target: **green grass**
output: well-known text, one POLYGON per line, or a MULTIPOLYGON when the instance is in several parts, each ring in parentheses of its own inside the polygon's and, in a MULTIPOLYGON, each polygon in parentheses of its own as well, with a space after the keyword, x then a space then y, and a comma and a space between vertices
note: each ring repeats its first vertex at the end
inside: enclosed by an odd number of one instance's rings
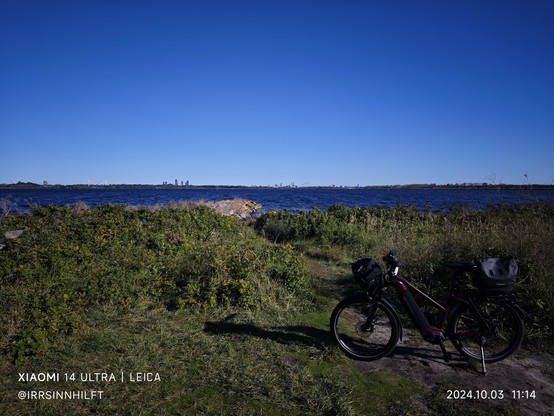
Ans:
POLYGON ((9 216, 2 221, 0 230, 27 229, 20 239, 10 242, 0 253, 0 273, 3 295, 0 305, 0 324, 7 329, 0 334, 0 351, 18 361, 45 350, 51 341, 79 330, 84 311, 97 305, 114 304, 132 311, 138 299, 148 298, 171 310, 221 305, 235 305, 247 308, 262 308, 288 301, 293 294, 303 291, 307 285, 308 274, 301 256, 288 245, 272 245, 235 219, 224 217, 204 208, 131 209, 120 205, 107 205, 88 210, 52 206, 35 209, 31 215, 9 216))
MULTIPOLYGON (((242 223, 201 208, 169 207, 153 210, 108 205, 92 209, 54 206, 36 209, 29 215, 5 217, 0 226, 0 231, 26 228, 26 232, 0 252, 2 287, 0 306, 3 328, 1 343, 0 413, 21 415, 96 414, 175 414, 292 415, 365 414, 369 405, 373 413, 382 414, 397 390, 384 389, 384 381, 394 378, 394 384, 405 378, 391 375, 363 375, 329 342, 328 319, 335 301, 320 289, 326 280, 311 279, 304 257, 287 244, 273 244, 242 223), (104 391, 102 400, 18 400, 18 391, 56 391, 93 390, 104 391), (18 373, 60 373, 60 381, 18 382, 18 373), (160 381, 137 383, 128 380, 131 373, 158 373, 160 381), (116 380, 81 381, 80 374, 113 373, 116 380), (368 401, 366 388, 378 388, 368 401), (75 374, 75 379, 65 380, 65 374, 75 374)), ((401 396, 402 401, 419 391, 412 380, 404 379, 410 387, 401 396)), ((329 294, 335 284, 327 283, 329 294)))
POLYGON ((328 315, 322 311, 314 311, 275 321, 272 313, 247 311, 232 308, 212 307, 194 314, 181 310, 172 312, 140 301, 131 313, 122 313, 119 308, 107 307, 91 310, 80 331, 69 337, 59 338, 46 354, 32 357, 21 363, 4 369, 4 376, 0 386, 0 408, 8 414, 80 414, 91 412, 102 414, 204 414, 323 415, 330 414, 361 415, 371 408, 373 414, 383 414, 386 404, 393 400, 405 400, 420 391, 417 383, 405 377, 388 373, 362 374, 343 356, 328 344, 325 334, 328 315), (16 383, 16 372, 33 372, 37 371, 67 373, 107 372, 116 374, 117 382, 84 382, 16 383), (17 392, 22 389, 89 390, 104 390, 104 400, 92 401, 17 401, 17 392), (158 372, 162 381, 147 383, 120 382, 120 372, 158 372))
MULTIPOLYGON (((13 415, 107 414, 112 415, 353 415, 420 414, 412 405, 415 399, 425 405, 431 414, 457 414, 467 411, 485 415, 493 405, 446 402, 438 391, 419 399, 424 389, 415 379, 390 372, 365 372, 339 352, 329 336, 329 316, 338 299, 354 289, 347 262, 360 255, 380 256, 391 246, 397 247, 405 266, 423 286, 431 283, 425 280, 426 272, 439 279, 441 261, 450 256, 455 260, 471 254, 516 251, 522 270, 523 299, 527 302, 535 293, 535 308, 552 309, 541 290, 552 290, 543 280, 553 255, 541 262, 535 256, 548 254, 552 235, 552 207, 490 209, 486 214, 465 211, 451 214, 416 212, 410 208, 372 211, 337 207, 311 214, 270 213, 263 216, 253 230, 248 225, 201 208, 167 207, 154 210, 104 206, 89 210, 82 207, 41 207, 29 215, 5 217, 0 224, 0 231, 26 229, 20 240, 0 242, 8 246, 0 252, 0 323, 3 329, 0 340, 0 414, 13 415), (103 390, 103 400, 18 400, 17 392, 35 390, 103 390), (58 372, 61 376, 60 382, 18 382, 18 373, 58 372), (80 373, 114 373, 116 381, 79 381, 80 373), (159 373, 160 381, 136 383, 128 380, 131 373, 159 373), (528 235, 506 241, 510 235, 525 226, 528 235), (76 380, 64 381, 64 373, 76 374, 76 380)), ((534 346, 552 335, 543 329, 551 317, 544 314, 537 319, 534 346)), ((497 414, 518 414, 505 406, 497 414)))

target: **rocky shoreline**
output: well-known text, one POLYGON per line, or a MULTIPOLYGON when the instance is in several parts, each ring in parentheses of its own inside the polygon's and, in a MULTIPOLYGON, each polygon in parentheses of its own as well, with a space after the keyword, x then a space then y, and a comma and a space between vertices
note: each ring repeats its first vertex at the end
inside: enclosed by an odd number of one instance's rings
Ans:
POLYGON ((212 201, 200 202, 199 205, 205 205, 217 212, 223 215, 230 216, 243 220, 255 219, 260 213, 262 205, 250 200, 237 198, 239 199, 231 199, 216 201, 212 201))

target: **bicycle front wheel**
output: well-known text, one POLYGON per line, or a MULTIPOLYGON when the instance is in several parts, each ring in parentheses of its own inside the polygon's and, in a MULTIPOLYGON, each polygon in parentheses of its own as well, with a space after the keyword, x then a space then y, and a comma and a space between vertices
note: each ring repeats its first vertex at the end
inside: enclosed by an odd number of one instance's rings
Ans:
POLYGON ((452 332, 450 336, 455 347, 459 352, 469 358, 481 360, 481 347, 483 347, 485 363, 492 363, 505 359, 516 351, 522 342, 524 334, 524 323, 517 310, 507 302, 503 302, 490 299, 486 299, 476 304, 477 311, 468 305, 463 306, 453 315, 450 328, 452 332))
POLYGON ((394 312, 391 307, 379 301, 374 301, 364 295, 344 299, 335 308, 331 316, 331 330, 340 349, 352 358, 369 361, 378 359, 391 353, 397 344, 399 337, 399 327, 394 312))

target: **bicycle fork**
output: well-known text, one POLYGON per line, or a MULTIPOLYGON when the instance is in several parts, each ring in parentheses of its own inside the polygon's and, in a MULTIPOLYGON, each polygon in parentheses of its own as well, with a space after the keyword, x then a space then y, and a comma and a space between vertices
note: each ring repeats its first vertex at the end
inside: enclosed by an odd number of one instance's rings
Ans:
POLYGON ((373 324, 377 308, 377 303, 373 302, 371 306, 367 315, 367 321, 360 328, 364 331, 373 330, 374 324, 373 324))

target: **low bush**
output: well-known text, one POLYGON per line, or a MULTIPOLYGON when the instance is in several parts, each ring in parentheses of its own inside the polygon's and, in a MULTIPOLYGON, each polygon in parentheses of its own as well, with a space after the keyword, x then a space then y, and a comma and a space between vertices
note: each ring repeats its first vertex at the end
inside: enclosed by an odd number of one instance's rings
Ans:
POLYGON ((306 287, 308 273, 301 256, 289 246, 270 244, 238 220, 220 215, 207 208, 170 207, 154 209, 142 208, 134 209, 121 205, 108 204, 91 209, 54 206, 36 207, 29 215, 6 216, 0 224, 1 236, 6 230, 26 229, 20 239, 2 242, 5 246, 0 252, 0 279, 2 294, 0 301, 0 326, 8 329, 0 334, 0 348, 15 359, 42 352, 51 340, 63 334, 70 334, 80 327, 80 317, 88 308, 107 303, 130 309, 142 298, 154 299, 170 309, 225 304, 259 308, 283 291, 294 291, 306 287))

